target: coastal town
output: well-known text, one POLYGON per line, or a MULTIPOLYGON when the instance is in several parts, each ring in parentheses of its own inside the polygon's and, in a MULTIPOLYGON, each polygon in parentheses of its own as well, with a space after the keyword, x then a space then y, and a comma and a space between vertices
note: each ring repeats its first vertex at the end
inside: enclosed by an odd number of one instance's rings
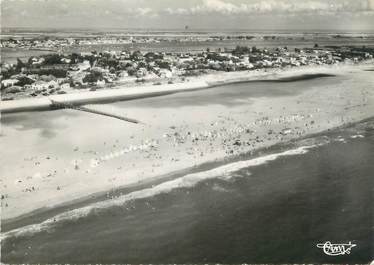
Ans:
MULTIPOLYGON (((244 35, 237 36, 219 35, 215 36, 205 35, 194 35, 188 34, 184 35, 176 34, 178 35, 163 36, 158 35, 152 36, 144 35, 132 36, 134 35, 124 36, 116 36, 109 35, 103 36, 83 37, 53 38, 47 36, 43 38, 27 38, 17 39, 15 38, 3 39, 0 44, 0 48, 20 48, 25 49, 62 50, 66 47, 73 46, 95 45, 106 44, 125 44, 148 43, 153 43, 168 42, 179 43, 191 41, 196 42, 202 42, 206 41, 210 42, 228 40, 236 39, 237 40, 249 40, 257 38, 251 35, 243 36, 244 35)), ((278 39, 281 37, 269 36, 264 36, 263 39, 278 39)))
MULTIPOLYGON (((191 78, 210 73, 246 71, 271 68, 281 68, 320 65, 349 64, 355 64, 374 57, 374 49, 363 46, 328 46, 320 47, 316 43, 313 48, 297 48, 279 47, 270 49, 242 46, 238 46, 234 49, 220 48, 213 50, 207 49, 201 52, 195 53, 190 52, 180 53, 128 51, 116 51, 67 53, 54 53, 38 56, 33 56, 26 60, 17 59, 16 64, 1 63, 1 90, 2 100, 10 100, 33 97, 40 97, 58 94, 65 94, 80 90, 95 90, 127 85, 132 86, 146 83, 156 85, 177 83, 187 81, 191 78)), ((9 41, 2 43, 3 47, 9 45, 9 41)), ((69 46, 69 39, 64 42, 69 46)), ((63 45, 62 42, 55 45, 63 45)), ((38 45, 31 43, 27 45, 38 45)))
MULTIPOLYGON (((301 34, 297 35, 293 34, 263 35, 265 34, 228 34, 222 33, 212 34, 197 32, 195 33, 190 31, 180 32, 170 32, 166 33, 155 31, 157 32, 130 32, 126 34, 120 33, 109 33, 81 35, 77 32, 78 36, 67 35, 67 37, 55 36, 51 33, 43 36, 27 37, 23 36, 22 38, 4 37, 0 43, 0 48, 41 49, 39 50, 63 51, 65 48, 94 45, 136 44, 143 43, 173 43, 198 42, 237 41, 261 40, 268 41, 287 40, 292 39, 300 41, 315 40, 315 34, 301 34)), ((349 35, 351 34, 328 34, 328 38, 337 40, 346 38, 362 40, 370 40, 372 36, 365 34, 349 35)))

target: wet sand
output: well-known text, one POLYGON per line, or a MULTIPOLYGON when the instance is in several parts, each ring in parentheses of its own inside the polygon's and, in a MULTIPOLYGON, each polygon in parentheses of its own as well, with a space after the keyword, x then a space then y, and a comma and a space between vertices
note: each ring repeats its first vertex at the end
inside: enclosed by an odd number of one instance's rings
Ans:
POLYGON ((91 106, 98 109, 107 110, 143 121, 146 125, 137 125, 96 115, 69 110, 7 114, 2 116, 2 132, 0 141, 4 155, 1 155, 0 168, 1 184, 4 196, 2 200, 2 220, 8 222, 12 219, 44 207, 49 208, 99 192, 113 190, 130 185, 136 185, 169 173, 196 166, 206 162, 221 161, 274 144, 291 140, 370 117, 374 111, 374 78, 371 73, 360 68, 354 68, 337 75, 306 80, 296 80, 277 82, 255 82, 225 85, 207 90, 180 93, 166 96, 91 106))

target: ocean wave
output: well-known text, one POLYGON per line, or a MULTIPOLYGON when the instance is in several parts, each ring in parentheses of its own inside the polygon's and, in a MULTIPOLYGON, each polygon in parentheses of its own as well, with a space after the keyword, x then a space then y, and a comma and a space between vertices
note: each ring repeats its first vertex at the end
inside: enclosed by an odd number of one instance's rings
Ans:
POLYGON ((29 236, 43 231, 47 231, 54 228, 63 222, 71 222, 87 216, 91 213, 117 206, 121 206, 130 201, 152 197, 164 193, 168 193, 175 189, 182 188, 190 188, 202 181, 215 178, 226 180, 241 176, 233 173, 245 168, 261 165, 275 160, 279 157, 306 154, 310 148, 311 149, 318 146, 316 145, 310 145, 308 146, 304 146, 278 153, 271 154, 260 157, 242 161, 235 162, 214 168, 206 171, 188 174, 176 179, 165 182, 155 186, 137 191, 112 199, 94 203, 90 205, 72 210, 59 214, 40 223, 26 226, 9 231, 1 234, 0 239, 2 241, 10 237, 14 237, 29 236))

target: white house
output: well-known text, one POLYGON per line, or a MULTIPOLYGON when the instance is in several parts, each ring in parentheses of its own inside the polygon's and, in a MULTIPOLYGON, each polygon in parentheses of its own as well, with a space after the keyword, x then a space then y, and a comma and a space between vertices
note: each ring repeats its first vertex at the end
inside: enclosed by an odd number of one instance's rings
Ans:
POLYGON ((136 74, 137 77, 145 77, 143 76, 147 75, 147 69, 145 68, 139 68, 136 74))
POLYGON ((105 85, 105 80, 97 80, 96 85, 99 87, 104 87, 105 85))
POLYGON ((159 76, 163 78, 171 78, 173 75, 171 71, 166 69, 160 69, 159 72, 159 76))
POLYGON ((68 83, 64 83, 60 85, 60 88, 63 90, 69 90, 70 88, 70 84, 68 83))
POLYGON ((6 88, 7 87, 13 86, 19 82, 19 80, 15 79, 6 79, 1 81, 1 85, 6 88))
POLYGON ((88 60, 84 60, 83 62, 78 64, 79 70, 82 71, 86 70, 90 68, 90 62, 88 60))
POLYGON ((36 91, 39 91, 44 89, 48 89, 49 85, 49 83, 44 81, 36 81, 36 82, 30 85, 30 88, 36 91))

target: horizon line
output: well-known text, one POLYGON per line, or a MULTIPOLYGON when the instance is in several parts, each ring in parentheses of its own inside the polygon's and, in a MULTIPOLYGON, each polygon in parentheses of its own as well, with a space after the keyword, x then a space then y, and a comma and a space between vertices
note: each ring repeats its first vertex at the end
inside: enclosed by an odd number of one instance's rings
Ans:
POLYGON ((130 30, 153 31, 159 30, 168 31, 179 31, 183 32, 204 31, 274 31, 297 31, 301 32, 303 31, 308 32, 312 31, 319 32, 335 32, 333 31, 342 32, 374 32, 374 29, 351 29, 347 30, 341 29, 315 29, 287 28, 289 29, 283 28, 276 29, 266 28, 259 28, 255 29, 245 28, 188 28, 186 29, 182 27, 175 28, 149 27, 88 27, 44 27, 36 26, 38 27, 32 26, 2 26, 0 29, 0 35, 3 29, 10 29, 8 30, 16 29, 23 29, 32 30, 30 29, 39 30, 98 30, 96 31, 103 30, 130 30))

